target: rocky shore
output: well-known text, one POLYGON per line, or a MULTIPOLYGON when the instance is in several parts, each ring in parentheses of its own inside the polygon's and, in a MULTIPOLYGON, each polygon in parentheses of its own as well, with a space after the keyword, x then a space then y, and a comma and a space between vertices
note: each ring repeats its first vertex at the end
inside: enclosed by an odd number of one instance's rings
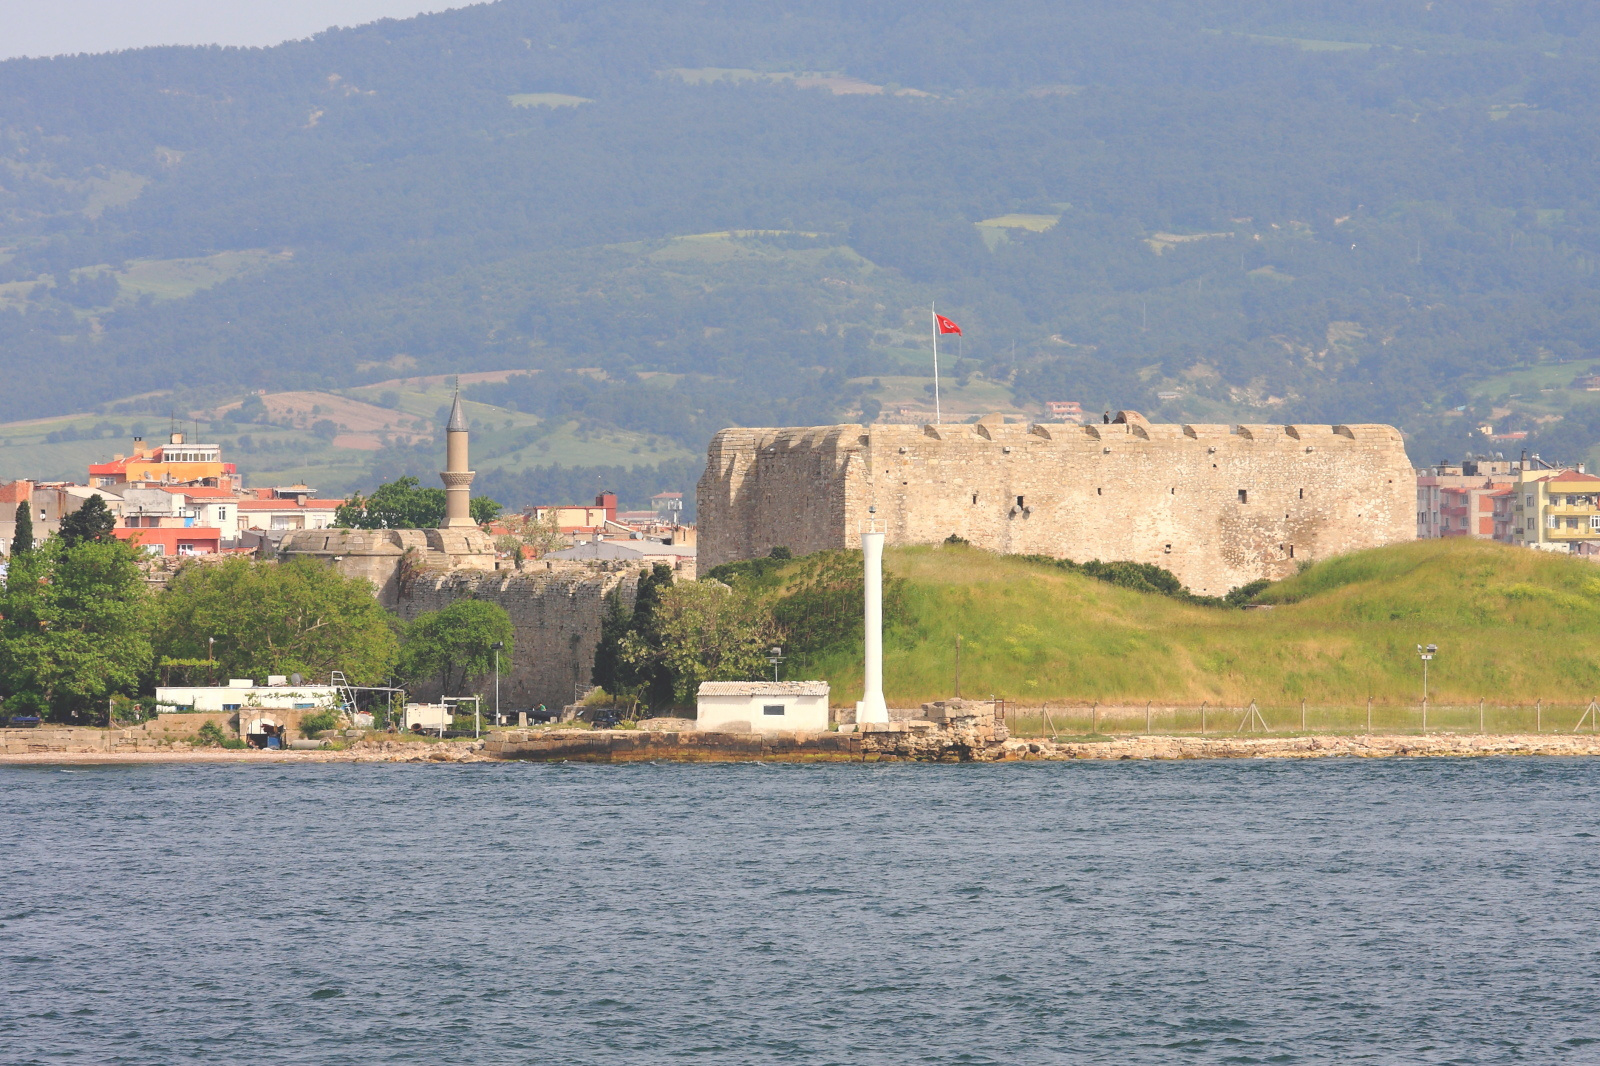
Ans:
POLYGON ((244 750, 192 746, 183 742, 152 750, 38 750, 0 754, 0 765, 128 765, 182 763, 220 764, 345 763, 459 763, 496 761, 494 756, 485 755, 485 741, 433 743, 401 740, 361 740, 341 749, 301 750, 244 750))
POLYGON ((41 750, 0 754, 0 765, 65 765, 359 763, 471 763, 506 761, 626 762, 630 761, 943 762, 1374 757, 1600 756, 1600 737, 1593 734, 1476 735, 1466 734, 1253 737, 1139 736, 1077 742, 975 735, 972 731, 918 722, 875 731, 804 734, 731 734, 635 730, 537 730, 493 733, 481 741, 431 742, 376 738, 353 741, 343 748, 302 751, 244 751, 175 743, 162 749, 133 751, 41 750))
POLYGON ((996 744, 993 759, 1038 759, 1165 760, 1227 758, 1410 757, 1537 756, 1600 756, 1600 736, 1589 734, 1530 734, 1508 735, 1430 734, 1420 735, 1312 736, 1288 737, 1231 737, 1137 736, 1100 742, 1071 743, 1037 739, 1010 739, 996 744))

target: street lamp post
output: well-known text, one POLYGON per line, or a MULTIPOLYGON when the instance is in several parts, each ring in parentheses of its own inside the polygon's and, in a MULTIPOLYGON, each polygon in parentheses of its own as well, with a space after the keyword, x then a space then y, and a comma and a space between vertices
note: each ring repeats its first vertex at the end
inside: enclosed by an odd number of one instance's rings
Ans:
POLYGON ((1433 644, 1424 645, 1417 645, 1417 651, 1422 662, 1423 668, 1422 711, 1422 729, 1425 734, 1427 730, 1428 676, 1429 664, 1438 650, 1437 645, 1433 644))
POLYGON ((491 645, 494 655, 495 689, 495 714, 497 727, 500 723, 500 692, 499 655, 504 647, 504 642, 496 642, 491 645))

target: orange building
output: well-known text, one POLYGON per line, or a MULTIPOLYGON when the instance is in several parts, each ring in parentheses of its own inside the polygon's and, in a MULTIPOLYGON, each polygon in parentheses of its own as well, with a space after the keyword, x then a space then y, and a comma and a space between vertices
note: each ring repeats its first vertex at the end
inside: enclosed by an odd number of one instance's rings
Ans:
POLYGON ((165 444, 147 447, 140 438, 134 438, 134 453, 128 456, 119 454, 110 462, 89 465, 90 486, 114 490, 124 486, 190 485, 238 490, 241 483, 234 464, 221 461, 219 444, 188 444, 183 433, 174 431, 165 444))

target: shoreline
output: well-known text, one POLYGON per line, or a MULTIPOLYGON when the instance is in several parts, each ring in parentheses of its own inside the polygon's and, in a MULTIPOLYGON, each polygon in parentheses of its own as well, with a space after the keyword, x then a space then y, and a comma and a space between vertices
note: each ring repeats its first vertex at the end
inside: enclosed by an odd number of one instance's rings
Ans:
POLYGON ((816 738, 740 735, 737 746, 707 745, 696 740, 722 736, 654 734, 655 742, 639 745, 640 731, 550 731, 538 752, 491 743, 438 744, 391 741, 362 743, 343 750, 281 751, 242 751, 230 749, 194 749, 126 751, 37 751, 0 754, 0 766, 95 766, 189 764, 216 765, 342 763, 494 763, 542 761, 629 762, 882 762, 1177 761, 1207 759, 1411 758, 1517 756, 1542 757, 1600 756, 1600 736, 1593 734, 1539 734, 1315 735, 1280 737, 1212 737, 1140 735, 1097 741, 1068 742, 1037 738, 1010 738, 971 751, 964 757, 927 757, 887 751, 842 750, 838 744, 821 742, 839 734, 818 734, 816 738))

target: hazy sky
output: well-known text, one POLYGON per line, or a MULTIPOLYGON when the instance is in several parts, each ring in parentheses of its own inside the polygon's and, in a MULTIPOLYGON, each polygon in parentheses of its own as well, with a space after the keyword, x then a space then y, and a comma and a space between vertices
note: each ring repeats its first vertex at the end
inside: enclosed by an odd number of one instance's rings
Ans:
POLYGON ((468 0, 0 0, 0 58, 108 51, 163 44, 191 44, 268 45, 313 34, 334 25, 351 26, 386 17, 404 18, 423 12, 466 6, 468 0))

